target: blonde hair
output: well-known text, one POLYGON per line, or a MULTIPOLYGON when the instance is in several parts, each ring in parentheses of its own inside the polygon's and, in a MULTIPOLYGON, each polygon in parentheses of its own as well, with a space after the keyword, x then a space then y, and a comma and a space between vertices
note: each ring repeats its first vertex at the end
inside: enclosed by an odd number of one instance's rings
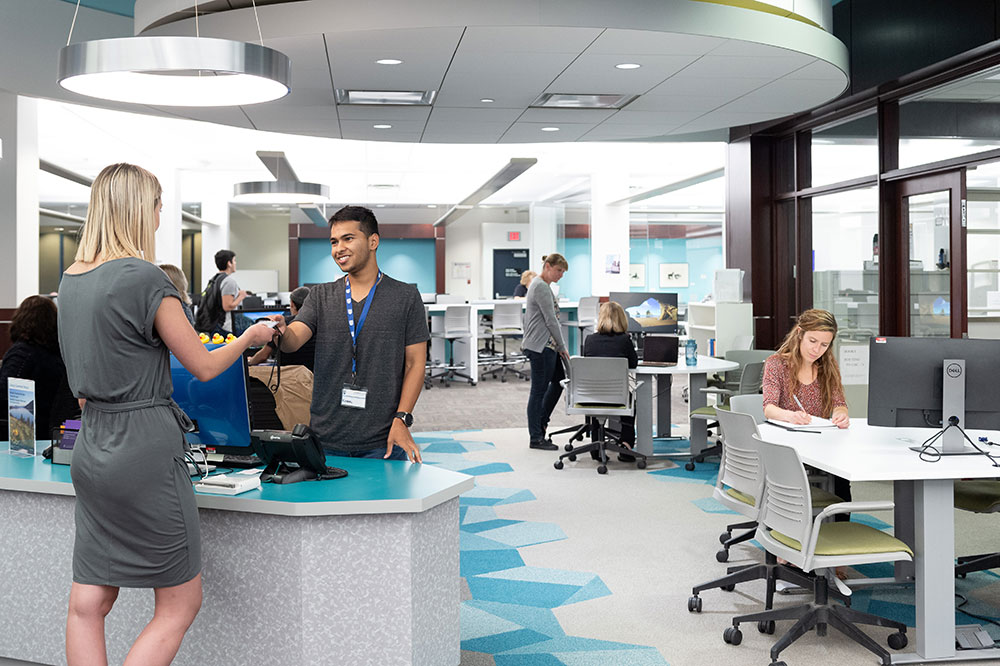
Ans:
POLYGON ((181 269, 174 265, 170 264, 161 264, 160 267, 169 278, 180 294, 181 300, 187 304, 191 304, 191 299, 188 290, 189 283, 186 276, 181 269))
POLYGON ((596 331, 603 334, 618 334, 625 333, 628 329, 628 323, 626 315, 622 306, 618 303, 614 301, 608 301, 601 305, 598 316, 596 331))
POLYGON ((552 253, 543 257, 543 263, 551 265, 556 267, 561 268, 565 271, 569 269, 567 261, 564 256, 558 253, 552 253))
POLYGON ((136 257, 155 263, 155 216, 161 200, 162 188, 154 175, 141 167, 120 162, 104 168, 93 182, 87 215, 75 259, 85 263, 127 257, 136 257))
MULTIPOLYGON (((809 309, 800 314, 795 325, 786 336, 777 354, 783 358, 789 370, 791 384, 789 388, 793 396, 801 386, 797 375, 802 366, 800 348, 805 332, 832 332, 831 346, 836 337, 838 327, 835 317, 828 311, 820 309, 809 309)), ((817 369, 817 377, 822 393, 824 417, 829 417, 833 412, 833 393, 843 391, 841 377, 835 355, 828 349, 814 364, 817 369)))
POLYGON ((528 286, 533 279, 537 276, 536 272, 530 270, 526 270, 522 272, 520 280, 520 284, 524 286, 528 286))

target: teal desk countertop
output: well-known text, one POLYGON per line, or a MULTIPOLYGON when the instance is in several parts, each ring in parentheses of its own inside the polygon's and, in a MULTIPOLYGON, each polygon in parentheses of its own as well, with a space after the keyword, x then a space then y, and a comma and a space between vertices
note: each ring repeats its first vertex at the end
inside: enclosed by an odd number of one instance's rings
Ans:
MULTIPOLYGON (((324 516, 423 512, 474 488, 474 477, 425 464, 369 459, 328 457, 328 465, 346 469, 349 476, 339 479, 320 481, 306 481, 287 485, 265 484, 259 489, 233 496, 214 495, 195 492, 199 508, 294 516, 324 516)), ((8 490, 74 496, 69 466, 52 464, 38 456, 25 458, 11 455, 4 450, 0 452, 0 490, 8 490)))

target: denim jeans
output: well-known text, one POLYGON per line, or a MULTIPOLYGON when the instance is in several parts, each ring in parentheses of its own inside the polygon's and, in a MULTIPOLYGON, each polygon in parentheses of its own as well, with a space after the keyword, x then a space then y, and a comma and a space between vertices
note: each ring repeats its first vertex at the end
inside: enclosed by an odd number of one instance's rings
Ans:
POLYGON ((542 352, 524 350, 530 362, 531 372, 531 383, 527 409, 527 416, 530 442, 543 441, 551 414, 562 393, 561 380, 566 377, 557 352, 547 347, 542 352))
MULTIPOLYGON (((330 449, 325 449, 325 453, 328 455, 357 458, 380 459, 385 456, 385 446, 373 449, 358 451, 342 451, 330 449)), ((403 448, 394 445, 390 456, 387 460, 408 460, 406 452, 403 448)))

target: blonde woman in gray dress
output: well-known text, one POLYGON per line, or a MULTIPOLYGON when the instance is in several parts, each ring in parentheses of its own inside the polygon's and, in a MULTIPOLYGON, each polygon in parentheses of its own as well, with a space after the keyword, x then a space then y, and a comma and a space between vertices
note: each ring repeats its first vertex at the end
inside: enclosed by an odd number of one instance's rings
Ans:
POLYGON ((126 658, 125 665, 169 665, 202 604, 201 553, 198 514, 183 451, 185 417, 173 401, 169 351, 200 380, 212 379, 232 364, 251 345, 259 346, 272 339, 272 330, 264 324, 252 325, 236 342, 208 352, 183 313, 180 294, 155 262, 154 233, 159 224, 162 190, 154 175, 134 165, 116 164, 103 169, 93 183, 89 208, 75 262, 65 272, 60 285, 59 338, 71 389, 83 405, 82 428, 75 445, 71 474, 76 495, 73 573, 66 631, 66 650, 68 666, 107 664, 104 624, 121 587, 153 588, 155 601, 154 616, 136 638, 126 658))

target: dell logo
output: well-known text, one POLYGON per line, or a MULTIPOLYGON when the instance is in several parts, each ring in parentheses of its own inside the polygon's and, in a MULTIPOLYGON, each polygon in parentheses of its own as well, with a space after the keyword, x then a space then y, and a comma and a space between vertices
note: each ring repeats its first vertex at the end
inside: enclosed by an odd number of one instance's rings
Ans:
POLYGON ((950 363, 946 368, 946 372, 949 377, 953 378, 957 378, 961 376, 963 372, 961 365, 957 363, 950 363))

